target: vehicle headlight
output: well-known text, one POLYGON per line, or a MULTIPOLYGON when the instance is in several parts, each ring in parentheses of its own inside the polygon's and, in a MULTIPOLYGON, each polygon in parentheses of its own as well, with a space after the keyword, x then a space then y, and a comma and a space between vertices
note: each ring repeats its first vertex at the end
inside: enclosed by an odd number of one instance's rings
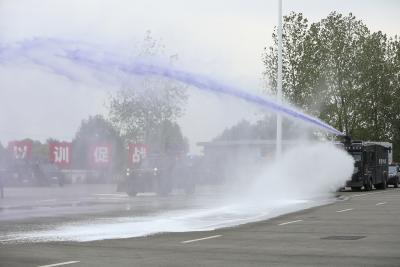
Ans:
POLYGON ((128 167, 126 170, 126 176, 130 176, 130 169, 128 167))
POLYGON ((153 170, 154 175, 156 175, 158 171, 158 168, 155 167, 153 170))

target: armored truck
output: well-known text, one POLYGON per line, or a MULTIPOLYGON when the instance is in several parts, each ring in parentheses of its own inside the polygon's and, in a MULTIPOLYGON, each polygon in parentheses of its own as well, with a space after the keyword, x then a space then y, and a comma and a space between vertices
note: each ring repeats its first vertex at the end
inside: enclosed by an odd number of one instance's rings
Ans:
POLYGON ((388 158, 390 147, 384 146, 384 145, 372 142, 354 141, 351 140, 344 143, 345 148, 349 154, 353 156, 355 162, 354 165, 354 170, 350 180, 345 185, 355 191, 361 190, 362 186, 367 191, 372 190, 374 186, 377 189, 386 189, 387 187, 389 176, 388 177, 389 165, 388 158))
POLYGON ((120 188, 130 196, 135 196, 141 192, 154 192, 161 196, 165 196, 171 193, 175 189, 183 189, 186 194, 190 194, 194 193, 196 185, 196 174, 190 158, 185 157, 181 158, 162 156, 153 155, 142 159, 138 165, 133 168, 128 168, 126 171, 126 176, 120 188))

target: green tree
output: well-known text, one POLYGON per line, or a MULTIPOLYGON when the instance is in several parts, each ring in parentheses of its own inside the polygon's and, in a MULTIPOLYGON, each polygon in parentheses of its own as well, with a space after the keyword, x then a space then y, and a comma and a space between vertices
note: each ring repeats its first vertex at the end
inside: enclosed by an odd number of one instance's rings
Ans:
MULTIPOLYGON (((351 14, 346 16, 333 12, 320 21, 308 25, 307 19, 301 14, 292 13, 284 18, 283 37, 283 92, 286 99, 310 113, 315 115, 342 131, 356 138, 375 140, 382 140, 393 141, 396 145, 396 134, 399 128, 399 62, 398 49, 399 45, 397 37, 391 39, 381 32, 371 33, 364 23, 351 14)), ((277 59, 277 38, 274 32, 274 45, 265 51, 264 60, 266 68, 265 72, 273 92, 276 85, 277 59)))
POLYGON ((97 114, 96 116, 90 117, 86 120, 83 120, 77 132, 73 141, 72 163, 74 168, 86 169, 90 166, 89 157, 90 150, 93 145, 97 143, 104 143, 111 144, 113 149, 112 152, 112 165, 111 169, 117 172, 122 170, 125 153, 123 141, 116 130, 109 121, 105 120, 103 116, 97 114))
MULTIPOLYGON (((180 131, 179 127, 176 123, 176 119, 183 114, 183 107, 187 99, 186 87, 180 83, 158 77, 149 77, 151 76, 139 77, 136 76, 128 79, 125 87, 112 96, 109 105, 109 116, 112 123, 119 132, 126 142, 135 142, 146 143, 153 147, 154 150, 161 150, 160 144, 168 142, 169 135, 172 132, 177 134, 176 139, 184 140, 180 136, 180 131), (165 127, 171 130, 165 135, 160 135, 165 127), (163 138, 166 140, 154 140, 155 135, 159 138, 163 138)), ((156 40, 152 37, 149 31, 145 38, 138 57, 143 57, 150 60, 155 56, 160 57, 165 57, 164 52, 164 47, 160 41, 156 40)), ((171 65, 177 59, 177 55, 166 57, 171 65)), ((185 147, 184 141, 180 146, 185 147)))

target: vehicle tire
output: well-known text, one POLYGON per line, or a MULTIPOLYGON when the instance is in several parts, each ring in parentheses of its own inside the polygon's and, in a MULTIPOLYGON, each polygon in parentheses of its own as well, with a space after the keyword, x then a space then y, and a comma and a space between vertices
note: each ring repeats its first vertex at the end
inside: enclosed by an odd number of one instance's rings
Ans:
POLYGON ((361 189, 361 187, 351 187, 351 190, 354 191, 360 191, 361 189))
POLYGON ((165 197, 166 196, 170 193, 172 189, 170 184, 168 184, 168 182, 162 179, 158 182, 157 189, 157 195, 165 197))
POLYGON ((376 185, 375 187, 380 190, 385 190, 387 187, 387 182, 385 178, 382 183, 376 185))
POLYGON ((134 182, 133 181, 129 181, 129 182, 125 184, 126 188, 127 188, 126 192, 130 197, 134 197, 136 196, 138 192, 137 187, 136 187, 134 182))
POLYGON ((368 179, 367 184, 364 185, 365 192, 366 191, 371 191, 372 189, 372 180, 370 179, 368 179))
POLYGON ((135 197, 137 194, 138 193, 134 190, 131 190, 127 191, 128 196, 133 197, 135 197))
POLYGON ((398 188, 399 186, 399 177, 398 177, 395 179, 394 188, 398 188))

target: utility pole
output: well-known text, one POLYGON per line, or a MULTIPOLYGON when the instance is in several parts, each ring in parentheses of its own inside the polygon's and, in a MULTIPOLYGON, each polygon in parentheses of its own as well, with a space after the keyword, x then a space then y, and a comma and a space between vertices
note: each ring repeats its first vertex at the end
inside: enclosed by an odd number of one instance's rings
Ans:
MULTIPOLYGON (((278 0, 278 55, 278 61, 277 84, 277 98, 278 104, 282 104, 282 0, 278 0)), ((276 158, 280 158, 282 153, 282 117, 280 113, 277 113, 276 137, 276 158)))

